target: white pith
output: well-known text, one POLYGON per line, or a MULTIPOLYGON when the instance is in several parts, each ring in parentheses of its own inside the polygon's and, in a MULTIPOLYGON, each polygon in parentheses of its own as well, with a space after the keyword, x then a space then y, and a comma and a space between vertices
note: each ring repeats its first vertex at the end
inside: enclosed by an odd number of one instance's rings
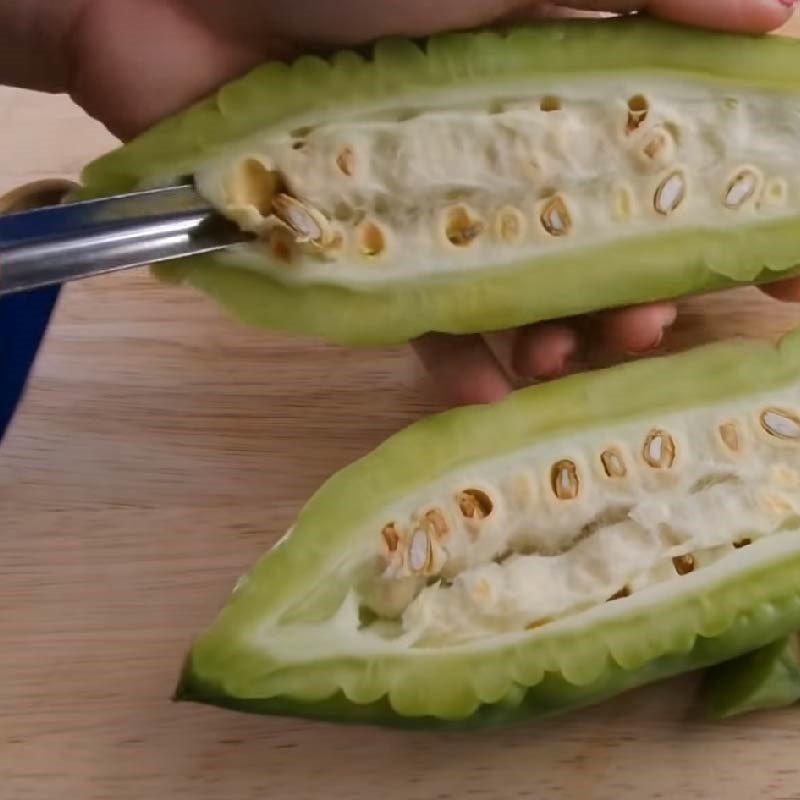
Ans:
POLYGON ((356 117, 308 121, 310 131, 272 130, 229 149, 199 170, 196 177, 201 193, 244 227, 267 235, 273 230, 288 231, 277 218, 231 203, 226 183, 241 160, 255 157, 285 180, 287 192, 330 221, 337 246, 320 248, 294 242, 290 263, 275 256, 274 244, 262 241, 233 249, 224 256, 289 281, 320 281, 371 284, 481 269, 488 263, 502 264, 658 232, 709 226, 734 226, 758 220, 775 220, 800 212, 800 174, 794 152, 800 131, 800 96, 763 92, 692 80, 649 75, 582 76, 578 79, 554 78, 538 84, 453 91, 445 97, 429 97, 399 119, 388 109, 371 109, 356 117), (466 210, 471 220, 482 224, 480 235, 458 246, 446 238, 447 214, 466 210), (377 225, 382 235, 384 251, 370 257, 361 252, 360 238, 366 225, 377 225), (642 93, 650 105, 642 125, 629 133, 629 99, 642 93), (542 111, 542 99, 557 96, 560 110, 542 111), (554 222, 555 231, 542 223, 542 215, 554 222), (517 225, 505 225, 511 214, 517 225), (560 205, 547 211, 554 198, 560 205))
MULTIPOLYGON (((800 388, 791 388, 757 397, 638 420, 608 429, 582 431, 567 439, 561 436, 452 474, 388 509, 364 532, 365 546, 342 557, 338 570, 372 568, 371 576, 360 578, 334 616, 323 623, 301 621, 276 629, 268 622, 270 650, 288 660, 343 652, 395 652, 460 645, 475 649, 510 638, 548 635, 549 631, 605 618, 732 575, 746 566, 800 549, 800 533, 786 530, 798 521, 800 502, 800 427, 789 421, 781 438, 768 434, 761 422, 762 411, 774 407, 797 417, 800 412, 800 388), (446 518, 448 532, 439 538, 432 566, 416 577, 409 568, 408 550, 414 529, 427 530, 420 520, 433 508, 446 518), (654 428, 671 434, 677 451, 671 468, 656 469, 644 459, 642 448, 654 428), (552 492, 551 466, 566 459, 576 465, 580 489, 575 499, 561 500, 552 492), (476 526, 459 512, 458 492, 475 488, 490 496, 494 511, 476 526), (628 472, 624 478, 608 478, 599 456, 611 446, 619 452, 628 472), (736 425, 740 448, 733 452, 720 435, 721 425, 736 425), (381 530, 392 521, 402 535, 395 550, 388 549, 381 530), (688 555, 695 560, 688 575, 677 572, 672 559, 688 555), (365 623, 359 610, 367 606, 381 614, 365 623), (619 519, 604 525, 603 516, 612 508, 619 519), (611 600, 624 587, 630 595, 611 600), (706 479, 725 479, 704 487, 706 479)), ((656 448, 648 451, 651 457, 667 455, 656 448)))

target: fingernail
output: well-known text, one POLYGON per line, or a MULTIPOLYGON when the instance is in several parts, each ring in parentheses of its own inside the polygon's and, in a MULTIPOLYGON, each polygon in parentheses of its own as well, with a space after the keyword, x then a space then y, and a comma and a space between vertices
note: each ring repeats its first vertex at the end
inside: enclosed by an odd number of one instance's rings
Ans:
POLYGON ((653 341, 644 347, 632 349, 628 351, 628 355, 637 355, 654 351, 660 348, 663 343, 665 336, 665 329, 662 329, 653 341))
POLYGON ((569 356, 565 356, 552 361, 547 369, 536 369, 530 364, 519 367, 516 371, 520 378, 531 381, 544 380, 551 380, 562 376, 568 369, 569 356))
POLYGON ((787 8, 792 8, 797 4, 798 0, 778 0, 779 3, 783 6, 787 8))
POLYGON ((658 335, 652 343, 648 349, 648 351, 658 350, 662 345, 665 337, 665 329, 662 329, 658 335))
POLYGON ((546 380, 558 378, 564 375, 568 372, 571 359, 571 353, 565 353, 556 359, 551 366, 551 368, 531 377, 542 380, 546 380))

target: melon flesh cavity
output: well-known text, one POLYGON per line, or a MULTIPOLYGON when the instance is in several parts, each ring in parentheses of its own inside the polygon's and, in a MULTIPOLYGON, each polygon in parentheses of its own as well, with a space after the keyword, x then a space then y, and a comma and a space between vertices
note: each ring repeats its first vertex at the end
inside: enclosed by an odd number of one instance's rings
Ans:
POLYGON ((165 184, 190 176, 207 201, 253 236, 250 241, 222 252, 158 266, 154 272, 166 281, 187 283, 210 295, 244 322, 352 345, 402 343, 430 331, 481 332, 598 310, 782 278, 795 273, 800 263, 800 177, 795 150, 800 131, 800 41, 774 36, 741 36, 698 30, 635 17, 615 20, 583 20, 437 35, 423 42, 388 39, 364 49, 265 65, 86 167, 82 198, 165 184))
POLYGON ((768 644, 800 627, 800 340, 795 333, 776 348, 744 341, 576 376, 519 392, 497 405, 455 410, 411 426, 333 477, 309 501, 286 536, 241 581, 217 621, 193 644, 178 696, 250 710, 346 720, 469 724, 549 713, 592 702, 661 677, 721 662, 768 644))
MULTIPOLYGON (((370 521, 371 536, 343 555, 339 566, 354 580, 352 590, 338 607, 335 627, 326 619, 312 635, 309 628, 302 632, 304 657, 351 651, 381 653, 490 643, 495 636, 517 634, 566 621, 657 585, 667 595, 691 574, 701 586, 707 568, 747 563, 747 555, 736 552, 757 542, 770 551, 770 539, 800 523, 800 385, 785 390, 668 414, 654 414, 631 423, 559 437, 443 475, 421 492, 402 497, 370 521)), ((289 659, 299 640, 290 634, 290 644, 280 656, 289 659)), ((289 612, 293 621, 302 620, 303 613, 289 612)), ((280 635, 270 647, 281 648, 280 635)))
POLYGON ((800 488, 800 449, 774 432, 780 425, 785 434, 800 441, 800 423, 791 409, 800 407, 797 388, 785 393, 655 418, 542 445, 444 477, 437 485, 387 510, 383 559, 387 565, 377 585, 392 584, 397 604, 385 610, 402 615, 398 627, 415 642, 446 643, 538 627, 655 584, 673 582, 734 554, 736 549, 770 536, 796 521, 800 488), (410 603, 400 590, 402 586, 419 590, 410 603), (419 575, 416 585, 405 581, 419 575))
POLYGON ((703 84, 704 80, 631 73, 626 75, 532 78, 524 83, 480 89, 454 89, 401 114, 390 108, 350 119, 323 121, 313 127, 258 136, 197 170, 198 187, 219 209, 262 240, 230 254, 230 259, 288 281, 376 285, 454 273, 467 274, 619 241, 689 228, 714 228, 791 218, 800 211, 800 178, 793 149, 800 134, 800 96, 703 84), (287 197, 297 202, 293 209, 284 208, 287 197))

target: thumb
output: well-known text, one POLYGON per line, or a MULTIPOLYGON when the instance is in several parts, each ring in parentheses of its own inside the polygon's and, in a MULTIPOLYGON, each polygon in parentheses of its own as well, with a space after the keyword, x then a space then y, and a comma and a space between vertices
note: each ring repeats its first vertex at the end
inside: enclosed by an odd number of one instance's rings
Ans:
POLYGON ((791 16, 797 0, 701 0, 606 0, 557 0, 556 5, 586 11, 624 13, 639 11, 667 20, 706 28, 747 33, 763 33, 777 29, 787 22, 791 16))

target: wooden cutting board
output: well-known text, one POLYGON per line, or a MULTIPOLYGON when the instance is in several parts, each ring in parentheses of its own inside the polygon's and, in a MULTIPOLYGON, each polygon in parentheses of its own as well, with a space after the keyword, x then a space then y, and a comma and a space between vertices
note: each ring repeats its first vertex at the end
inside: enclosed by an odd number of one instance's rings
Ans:
MULTIPOLYGON (((182 657, 192 635, 211 619, 241 572, 286 529, 301 504, 323 479, 410 421, 442 408, 406 348, 351 351, 244 329, 193 292, 160 288, 143 272, 86 281, 65 290, 23 406, 0 453, 0 796, 2 800, 189 798, 196 800, 375 798, 414 800, 530 797, 545 800, 630 800, 644 798, 800 798, 800 710, 765 713, 714 726, 691 716, 696 681, 689 677, 638 691, 586 712, 509 731, 477 735, 386 732, 253 717, 169 702, 182 657)), ((0 89, 0 192, 35 177, 75 175, 84 162, 115 142, 64 99, 0 89)), ((800 308, 767 300, 753 289, 684 302, 669 348, 746 333, 775 338, 800 322, 800 308)))

